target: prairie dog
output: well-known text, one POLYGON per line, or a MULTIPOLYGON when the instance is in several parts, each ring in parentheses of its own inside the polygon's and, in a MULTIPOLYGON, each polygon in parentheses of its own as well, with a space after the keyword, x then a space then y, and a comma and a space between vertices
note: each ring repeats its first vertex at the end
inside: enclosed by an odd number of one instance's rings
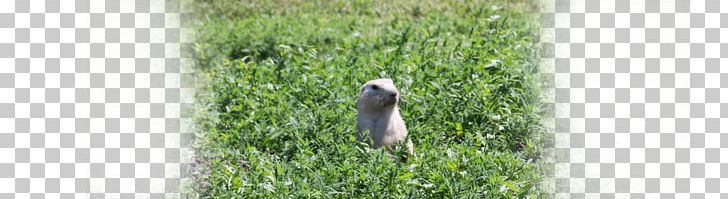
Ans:
MULTIPOLYGON (((378 148, 382 146, 391 147, 399 142, 402 142, 407 136, 408 132, 404 122, 399 112, 397 104, 401 95, 391 79, 375 79, 367 82, 363 85, 358 96, 357 107, 358 112, 357 115, 357 137, 361 142, 367 138, 363 133, 368 131, 373 143, 371 143, 374 148, 378 148)), ((414 155, 413 143, 409 139, 407 145, 409 154, 414 155)))

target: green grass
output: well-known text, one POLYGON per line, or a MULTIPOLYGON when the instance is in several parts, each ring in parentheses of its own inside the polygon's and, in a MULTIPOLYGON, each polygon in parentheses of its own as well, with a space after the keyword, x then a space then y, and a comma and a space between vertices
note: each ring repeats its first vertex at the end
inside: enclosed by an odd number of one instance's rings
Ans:
POLYGON ((533 4, 528 1, 424 1, 399 1, 395 4, 384 1, 213 1, 197 0, 198 18, 195 53, 206 86, 198 97, 200 108, 197 117, 196 165, 193 188, 200 197, 219 198, 482 198, 506 198, 543 197, 538 185, 541 175, 537 162, 542 152, 540 138, 544 130, 540 127, 538 73, 538 27, 533 4), (419 157, 404 162, 390 159, 383 150, 373 150, 355 140, 356 96, 361 85, 369 79, 391 77, 402 93, 400 108, 419 157))

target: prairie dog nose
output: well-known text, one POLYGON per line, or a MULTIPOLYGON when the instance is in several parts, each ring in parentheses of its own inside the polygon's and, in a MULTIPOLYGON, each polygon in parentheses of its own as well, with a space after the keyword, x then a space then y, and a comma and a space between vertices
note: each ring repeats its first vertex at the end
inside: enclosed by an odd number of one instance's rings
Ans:
POLYGON ((397 93, 390 93, 390 96, 395 97, 397 96, 397 93))

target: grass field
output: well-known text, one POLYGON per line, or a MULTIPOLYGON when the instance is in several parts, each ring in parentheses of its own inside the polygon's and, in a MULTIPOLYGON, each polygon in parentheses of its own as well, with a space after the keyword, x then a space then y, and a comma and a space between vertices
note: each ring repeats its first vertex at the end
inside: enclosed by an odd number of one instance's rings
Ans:
POLYGON ((199 14, 195 47, 195 54, 206 86, 199 95, 198 136, 196 143, 195 191, 203 198, 507 198, 543 197, 538 185, 541 177, 538 160, 542 152, 540 141, 541 136, 538 73, 538 35, 537 12, 530 1, 395 1, 358 0, 354 1, 268 1, 196 0, 199 14), (356 97, 361 85, 369 79, 392 77, 402 94, 400 108, 419 157, 404 162, 390 159, 383 150, 373 150, 355 140, 356 97))

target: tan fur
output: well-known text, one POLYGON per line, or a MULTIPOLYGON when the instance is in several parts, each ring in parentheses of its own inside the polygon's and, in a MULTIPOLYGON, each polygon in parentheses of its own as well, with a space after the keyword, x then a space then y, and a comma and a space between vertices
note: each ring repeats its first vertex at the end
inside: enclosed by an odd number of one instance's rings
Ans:
MULTIPOLYGON (((358 96, 357 107, 358 112, 357 117, 357 128, 358 130, 357 137, 360 141, 364 141, 368 137, 372 138, 373 143, 370 143, 375 149, 383 146, 390 148, 402 141, 407 137, 408 132, 405 124, 399 113, 398 105, 400 94, 396 87, 391 79, 375 79, 364 84, 358 96), (368 131, 368 136, 362 135, 368 131)), ((408 152, 412 155, 414 155, 413 143, 409 139, 407 142, 408 152)))

